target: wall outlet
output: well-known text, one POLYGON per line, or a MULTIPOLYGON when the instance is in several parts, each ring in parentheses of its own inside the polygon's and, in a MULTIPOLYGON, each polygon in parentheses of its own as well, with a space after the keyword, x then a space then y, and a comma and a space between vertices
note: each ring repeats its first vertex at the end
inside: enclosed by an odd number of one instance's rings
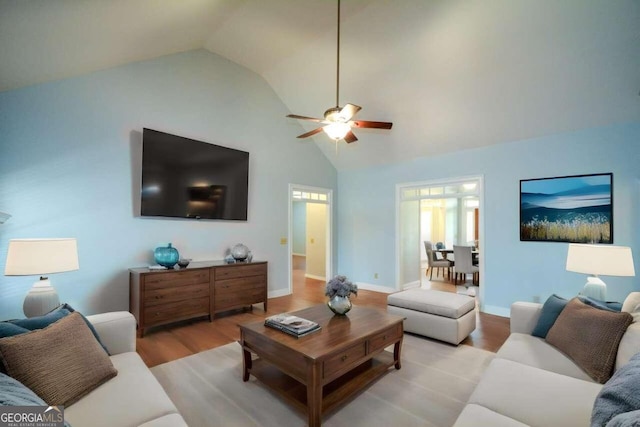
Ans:
POLYGON ((285 237, 281 237, 280 240, 280 244, 282 245, 286 245, 287 243, 287 238, 285 237))
POLYGON ((314 244, 315 241, 314 238, 310 238, 310 243, 313 244, 314 244))
POLYGON ((374 279, 378 279, 378 273, 374 273, 374 279))

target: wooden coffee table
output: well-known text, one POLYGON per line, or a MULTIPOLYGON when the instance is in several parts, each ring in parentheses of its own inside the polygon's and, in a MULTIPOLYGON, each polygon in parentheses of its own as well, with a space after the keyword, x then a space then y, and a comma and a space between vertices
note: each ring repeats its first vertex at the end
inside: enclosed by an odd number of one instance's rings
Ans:
POLYGON ((403 335, 403 317, 386 314, 384 310, 367 307, 356 306, 345 316, 335 316, 325 304, 290 313, 317 322, 321 325, 321 330, 300 338, 290 336, 280 331, 264 326, 262 321, 240 325, 241 336, 240 343, 243 349, 243 381, 248 381, 250 374, 282 396, 286 401, 307 414, 310 427, 320 426, 322 415, 336 408, 383 375, 393 366, 397 369, 401 368, 400 354, 403 335), (393 355, 383 349, 394 344, 393 355), (257 358, 252 360, 252 353, 257 354, 257 358))

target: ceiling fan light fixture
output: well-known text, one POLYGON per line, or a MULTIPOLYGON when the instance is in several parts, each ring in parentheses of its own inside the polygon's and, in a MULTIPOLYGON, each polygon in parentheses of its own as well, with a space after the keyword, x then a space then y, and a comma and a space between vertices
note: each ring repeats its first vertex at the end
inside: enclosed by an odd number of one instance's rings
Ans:
POLYGON ((329 109, 325 111, 324 116, 325 120, 332 122, 342 122, 346 121, 340 115, 341 110, 339 107, 335 107, 329 109))
POLYGON ((341 109, 339 106, 340 70, 340 0, 337 0, 337 23, 336 27, 337 31, 336 44, 337 51, 336 60, 336 102, 335 107, 330 108, 324 112, 324 119, 320 119, 292 114, 287 115, 287 117, 297 119, 310 121, 323 124, 326 126, 316 128, 297 136, 297 138, 305 138, 313 136, 323 131, 336 142, 336 151, 337 149, 337 141, 342 140, 349 144, 357 141, 358 139, 351 130, 352 126, 358 128, 391 129, 393 123, 387 122, 356 120, 358 121, 351 120, 363 107, 349 103, 345 104, 341 109))
POLYGON ((349 131, 351 130, 350 126, 346 123, 342 122, 335 122, 330 124, 323 127, 323 131, 331 138, 335 140, 339 140, 344 138, 349 131))

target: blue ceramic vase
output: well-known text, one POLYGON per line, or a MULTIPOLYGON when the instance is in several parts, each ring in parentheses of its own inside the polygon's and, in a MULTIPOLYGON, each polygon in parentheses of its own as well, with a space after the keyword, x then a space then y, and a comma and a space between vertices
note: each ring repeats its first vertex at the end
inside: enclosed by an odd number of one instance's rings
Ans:
POLYGON ((159 247, 155 249, 154 254, 155 261, 156 263, 169 269, 175 266, 179 259, 179 254, 177 249, 173 248, 170 242, 167 247, 159 247))

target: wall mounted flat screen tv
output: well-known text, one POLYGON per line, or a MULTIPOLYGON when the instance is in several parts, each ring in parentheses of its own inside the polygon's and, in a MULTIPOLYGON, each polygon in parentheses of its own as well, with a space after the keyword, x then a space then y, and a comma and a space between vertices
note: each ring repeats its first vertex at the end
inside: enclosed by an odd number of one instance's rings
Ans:
POLYGON ((149 217, 170 217, 247 221, 249 153, 150 129, 144 128, 143 137, 141 202, 141 215, 149 217))

